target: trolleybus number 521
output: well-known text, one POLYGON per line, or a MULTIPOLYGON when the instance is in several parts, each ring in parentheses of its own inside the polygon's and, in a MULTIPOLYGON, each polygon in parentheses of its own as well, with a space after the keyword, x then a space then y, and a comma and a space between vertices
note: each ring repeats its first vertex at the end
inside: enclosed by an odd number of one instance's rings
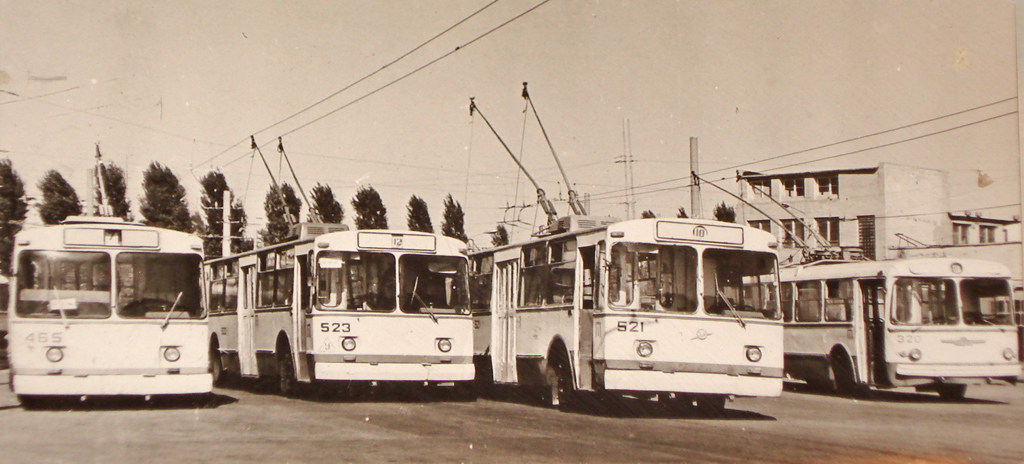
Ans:
POLYGON ((644 321, 619 321, 617 325, 617 331, 622 332, 644 332, 644 321))

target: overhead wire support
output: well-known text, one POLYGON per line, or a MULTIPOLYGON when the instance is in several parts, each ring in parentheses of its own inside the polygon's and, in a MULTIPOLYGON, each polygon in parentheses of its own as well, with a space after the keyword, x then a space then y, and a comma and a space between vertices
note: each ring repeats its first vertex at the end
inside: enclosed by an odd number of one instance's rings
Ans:
POLYGON ((573 213, 577 215, 587 215, 586 209, 580 200, 577 193, 570 182, 563 166, 541 121, 538 113, 527 89, 527 82, 523 82, 522 98, 526 100, 534 115, 564 181, 568 192, 568 203, 573 213))
POLYGON ((545 192, 530 174, 500 136, 475 103, 475 97, 470 97, 470 115, 472 116, 474 112, 479 113, 481 117, 506 151, 535 188, 537 193, 537 201, 547 216, 548 220, 548 224, 556 223, 558 218, 557 212, 552 203, 546 196, 545 192))
MULTIPOLYGON (((778 201, 758 186, 750 184, 755 190, 785 211, 803 226, 805 231, 808 231, 819 245, 826 250, 830 248, 829 242, 818 232, 813 228, 812 228, 802 219, 792 212, 789 206, 778 201)), ((743 180, 738 171, 737 172, 737 181, 741 181, 743 180)))

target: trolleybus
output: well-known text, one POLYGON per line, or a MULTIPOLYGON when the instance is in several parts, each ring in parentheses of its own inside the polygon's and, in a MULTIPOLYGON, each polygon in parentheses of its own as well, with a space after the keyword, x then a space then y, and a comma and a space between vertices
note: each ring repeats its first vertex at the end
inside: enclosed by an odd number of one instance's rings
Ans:
POLYGON ((201 291, 202 240, 185 233, 124 222, 121 218, 73 217, 58 225, 22 231, 15 238, 9 326, 9 346, 11 366, 11 387, 26 406, 38 398, 53 395, 145 395, 210 393, 211 385, 206 346, 207 322, 201 291))
POLYGON ((208 261, 205 267, 211 311, 209 346, 212 371, 216 380, 226 373, 250 377, 276 378, 283 394, 292 394, 300 382, 340 387, 385 382, 398 382, 457 387, 467 394, 475 375, 472 360, 472 322, 469 305, 466 245, 457 239, 427 233, 378 230, 347 231, 345 225, 301 224, 298 239, 237 255, 208 261))
POLYGON ((819 262, 785 268, 781 272, 782 285, 780 293, 786 326, 785 339, 785 368, 789 376, 824 388, 856 392, 865 388, 915 387, 919 391, 934 391, 949 399, 963 398, 970 383, 993 379, 1014 382, 1021 371, 1016 351, 1017 343, 1009 270, 1001 264, 972 259, 918 258, 873 262, 819 262))
POLYGON ((573 216, 559 220, 556 232, 527 241, 471 254, 471 291, 475 313, 475 359, 482 382, 540 387, 549 406, 559 406, 580 391, 623 394, 695 406, 714 412, 722 409, 729 396, 776 397, 781 394, 783 373, 783 330, 777 292, 778 274, 775 238, 764 231, 729 223, 684 219, 648 219, 603 223, 585 217, 573 216))

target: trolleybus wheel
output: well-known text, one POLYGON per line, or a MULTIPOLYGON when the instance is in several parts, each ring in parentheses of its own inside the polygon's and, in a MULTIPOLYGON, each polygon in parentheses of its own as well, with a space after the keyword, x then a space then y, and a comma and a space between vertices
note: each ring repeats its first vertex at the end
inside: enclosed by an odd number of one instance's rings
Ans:
POLYGON ((40 396, 30 395, 16 395, 22 407, 27 410, 34 410, 41 409, 45 404, 45 398, 40 396))
POLYGON ((830 370, 832 374, 832 385, 835 391, 845 394, 852 395, 857 395, 863 393, 859 387, 856 380, 852 364, 848 356, 842 353, 834 353, 830 358, 830 370))
POLYGON ((943 384, 937 386, 936 390, 943 399, 951 401, 959 401, 964 399, 968 385, 960 384, 943 384))
POLYGON ((285 396, 293 396, 296 392, 297 387, 295 378, 294 367, 290 350, 287 346, 279 347, 277 356, 278 374, 278 387, 281 394, 285 396))
POLYGON ((209 358, 209 368, 212 378, 213 385, 217 387, 222 387, 226 384, 226 379, 223 364, 219 350, 216 344, 212 344, 210 349, 209 358))
POLYGON ((550 355, 544 372, 544 405, 554 408, 566 409, 571 401, 574 393, 572 381, 567 357, 556 350, 554 354, 550 355))

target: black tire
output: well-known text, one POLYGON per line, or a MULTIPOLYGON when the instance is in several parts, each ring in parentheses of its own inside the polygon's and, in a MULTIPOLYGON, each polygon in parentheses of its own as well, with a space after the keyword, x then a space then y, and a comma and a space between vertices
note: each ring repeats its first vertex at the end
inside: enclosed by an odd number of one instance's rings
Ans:
POLYGON ((834 391, 845 394, 856 396, 862 393, 860 386, 856 380, 852 363, 849 357, 844 354, 838 353, 830 357, 830 369, 833 374, 833 385, 834 391))
POLYGON ((38 410, 43 408, 46 404, 46 400, 44 397, 35 395, 16 395, 23 409, 28 410, 38 410))
POLYGON ((289 348, 285 345, 279 347, 277 354, 278 380, 278 390, 283 396, 290 397, 294 396, 297 391, 297 382, 295 376, 294 363, 289 348))
POLYGON ((209 356, 209 369, 212 379, 213 386, 218 387, 223 387, 226 383, 226 373, 224 369, 223 362, 218 346, 215 344, 211 344, 209 356))
POLYGON ((476 385, 475 381, 464 381, 462 382, 456 382, 452 390, 452 397, 455 401, 464 402, 471 402, 476 400, 477 396, 476 385))
POLYGON ((564 354, 556 351, 549 358, 544 373, 544 382, 543 401, 545 406, 564 410, 570 407, 575 393, 568 359, 564 354))
POLYGON ((962 401, 965 397, 967 385, 963 384, 943 384, 936 387, 936 390, 940 397, 948 401, 962 401))

